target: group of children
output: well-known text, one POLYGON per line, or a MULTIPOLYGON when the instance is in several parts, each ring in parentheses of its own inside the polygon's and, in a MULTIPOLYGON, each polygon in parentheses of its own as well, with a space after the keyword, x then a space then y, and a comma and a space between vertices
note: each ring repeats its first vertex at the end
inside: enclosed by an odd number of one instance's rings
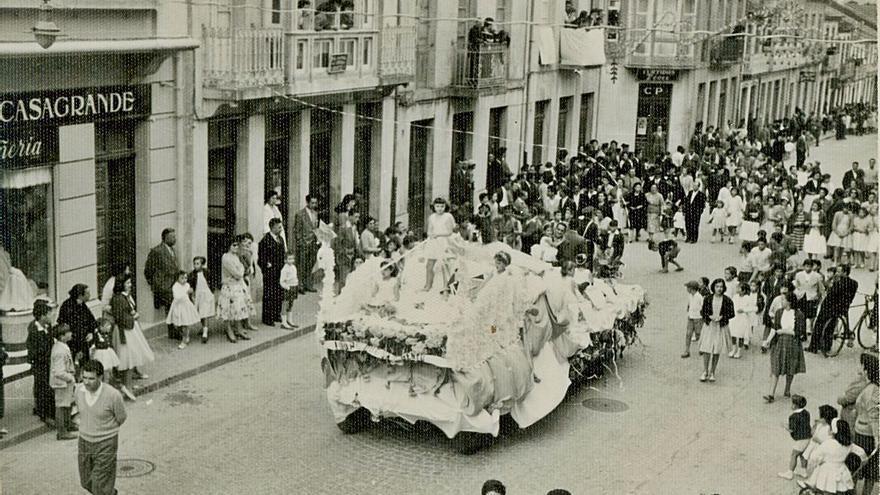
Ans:
MULTIPOLYGON (((216 300, 212 289, 208 282, 207 261, 204 257, 198 256, 193 259, 193 271, 189 273, 179 270, 176 282, 172 287, 173 300, 166 319, 166 323, 183 329, 183 336, 178 348, 183 349, 190 343, 190 333, 193 326, 201 325, 201 341, 206 344, 208 340, 208 320, 216 315, 216 300)), ((292 323, 293 319, 293 305, 299 294, 299 284, 294 253, 289 253, 280 274, 280 284, 284 292, 284 299, 286 307, 281 316, 282 320, 281 327, 287 329, 295 329, 296 325, 292 323)))

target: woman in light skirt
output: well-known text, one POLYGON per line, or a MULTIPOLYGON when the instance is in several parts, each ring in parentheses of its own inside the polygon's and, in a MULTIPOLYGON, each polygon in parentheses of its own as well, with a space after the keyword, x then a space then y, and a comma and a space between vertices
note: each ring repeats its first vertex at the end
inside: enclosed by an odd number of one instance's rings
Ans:
POLYGON ((132 373, 136 368, 154 360, 154 355, 140 328, 139 315, 136 309, 136 303, 131 295, 132 283, 131 278, 122 277, 116 280, 110 304, 111 314, 117 325, 118 333, 115 345, 116 351, 119 361, 118 369, 122 376, 122 393, 131 400, 136 400, 131 390, 132 373))
POLYGON ((250 340, 245 324, 250 316, 254 314, 254 309, 248 289, 244 281, 245 269, 239 258, 239 251, 242 247, 242 236, 238 236, 230 244, 229 250, 221 259, 221 273, 222 287, 217 299, 217 316, 226 323, 226 333, 228 341, 235 343, 238 339, 250 340))

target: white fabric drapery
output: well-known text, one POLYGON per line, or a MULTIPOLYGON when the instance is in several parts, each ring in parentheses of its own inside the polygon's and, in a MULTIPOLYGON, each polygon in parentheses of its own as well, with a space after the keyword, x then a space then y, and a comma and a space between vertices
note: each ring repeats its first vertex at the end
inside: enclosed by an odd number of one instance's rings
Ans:
POLYGON ((584 66, 599 66, 606 63, 605 50, 605 29, 562 29, 560 36, 560 52, 561 64, 565 65, 584 66))
POLYGON ((534 26, 535 39, 538 45, 539 57, 540 64, 545 65, 551 65, 559 62, 559 49, 554 37, 553 28, 550 26, 534 26))

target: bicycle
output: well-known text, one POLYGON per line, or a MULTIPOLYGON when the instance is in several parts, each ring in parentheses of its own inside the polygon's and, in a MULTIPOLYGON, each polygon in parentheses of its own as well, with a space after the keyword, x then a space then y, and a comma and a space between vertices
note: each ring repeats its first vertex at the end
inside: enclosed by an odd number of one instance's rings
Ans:
POLYGON ((837 356, 845 344, 850 348, 854 346, 853 341, 857 340, 862 349, 877 351, 878 335, 876 327, 872 328, 873 313, 877 310, 874 296, 862 293, 865 297, 865 304, 852 305, 849 309, 863 307, 864 310, 858 319, 854 328, 850 328, 848 312, 828 320, 822 328, 824 336, 828 331, 832 336, 832 344, 827 356, 832 357, 837 356))

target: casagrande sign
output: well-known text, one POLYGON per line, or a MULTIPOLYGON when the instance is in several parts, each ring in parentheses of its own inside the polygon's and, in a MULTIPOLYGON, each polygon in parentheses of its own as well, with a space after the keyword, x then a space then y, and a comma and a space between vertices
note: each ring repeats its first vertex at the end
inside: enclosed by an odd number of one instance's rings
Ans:
POLYGON ((73 124, 146 116, 151 113, 151 94, 149 85, 86 88, 20 93, 0 94, 0 169, 20 168, 58 162, 58 127, 73 124))

